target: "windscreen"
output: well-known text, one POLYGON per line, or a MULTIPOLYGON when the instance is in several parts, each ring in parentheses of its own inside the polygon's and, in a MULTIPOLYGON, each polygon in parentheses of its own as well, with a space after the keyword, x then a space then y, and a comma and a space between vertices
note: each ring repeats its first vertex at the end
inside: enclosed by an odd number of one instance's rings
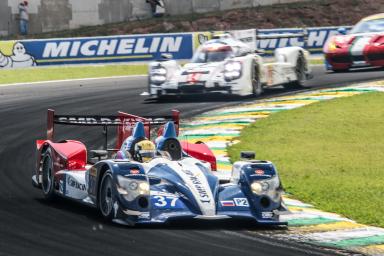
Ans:
POLYGON ((223 45, 222 44, 218 45, 209 45, 201 46, 196 52, 193 57, 191 62, 194 63, 200 63, 219 62, 223 61, 234 54, 231 47, 227 45, 223 45))
POLYGON ((384 19, 373 19, 375 20, 370 20, 362 21, 356 24, 354 28, 350 31, 350 34, 364 33, 383 32, 384 32, 384 19))

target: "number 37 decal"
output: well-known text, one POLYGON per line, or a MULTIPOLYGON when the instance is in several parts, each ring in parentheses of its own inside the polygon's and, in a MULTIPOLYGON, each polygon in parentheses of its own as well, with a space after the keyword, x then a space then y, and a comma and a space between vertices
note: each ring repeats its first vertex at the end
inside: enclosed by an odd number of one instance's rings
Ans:
POLYGON ((179 203, 178 205, 179 199, 178 197, 164 196, 157 195, 152 197, 152 201, 155 206, 161 208, 171 208, 180 207, 179 203))

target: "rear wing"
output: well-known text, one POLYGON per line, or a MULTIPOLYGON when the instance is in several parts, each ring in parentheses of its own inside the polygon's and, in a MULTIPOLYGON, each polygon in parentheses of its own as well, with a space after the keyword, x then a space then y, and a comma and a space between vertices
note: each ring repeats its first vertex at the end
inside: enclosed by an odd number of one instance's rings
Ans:
POLYGON ((175 125, 177 135, 179 134, 180 120, 180 112, 177 110, 172 110, 172 115, 156 116, 145 116, 141 117, 123 112, 118 112, 118 115, 56 115, 54 110, 48 108, 47 119, 47 139, 53 141, 54 139, 55 125, 87 126, 98 126, 103 127, 105 136, 105 149, 107 149, 108 135, 108 127, 117 127, 117 134, 116 149, 120 148, 124 140, 132 134, 133 128, 137 122, 141 122, 144 124, 145 132, 145 136, 149 139, 151 139, 151 131, 155 126, 162 130, 164 125, 171 120, 175 125))
POLYGON ((285 33, 267 33, 269 34, 260 33, 260 31, 256 29, 256 40, 276 39, 280 39, 299 38, 303 38, 304 44, 303 48, 307 48, 308 42, 308 38, 309 34, 307 29, 305 27, 301 32, 293 33, 289 32, 285 33))
MULTIPOLYGON (((262 40, 277 39, 303 38, 304 43, 303 48, 307 48, 308 42, 309 33, 307 27, 302 29, 298 29, 298 31, 292 32, 289 31, 281 33, 273 32, 266 32, 260 29, 256 29, 238 30, 228 31, 234 38, 241 41, 247 45, 254 50, 258 50, 258 41, 262 40)), ((262 53, 261 51, 258 53, 262 53)))

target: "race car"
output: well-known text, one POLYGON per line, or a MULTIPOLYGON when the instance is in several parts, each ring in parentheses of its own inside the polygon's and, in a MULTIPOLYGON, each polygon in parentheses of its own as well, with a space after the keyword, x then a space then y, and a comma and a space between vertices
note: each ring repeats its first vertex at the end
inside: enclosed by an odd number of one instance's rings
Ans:
POLYGON ((263 92, 263 88, 281 85, 290 88, 303 86, 304 81, 312 77, 310 68, 308 62, 309 52, 300 47, 291 47, 277 48, 274 54, 276 62, 272 63, 265 63, 260 55, 261 51, 254 50, 248 45, 234 38, 229 34, 216 35, 214 39, 203 43, 196 51, 191 61, 182 67, 168 55, 164 55, 162 59, 149 63, 148 84, 148 94, 153 97, 158 98, 167 95, 179 95, 183 94, 217 92, 242 96, 251 95, 258 95, 263 92))
POLYGON ((327 70, 332 70, 336 72, 347 71, 352 68, 365 67, 379 67, 384 66, 384 13, 370 16, 363 19, 359 22, 347 33, 345 28, 339 29, 340 34, 332 37, 328 40, 323 49, 325 57, 327 70))
MULTIPOLYGON (((236 218, 252 220, 262 224, 277 225, 287 225, 279 220, 279 216, 287 211, 281 200, 282 186, 273 163, 267 161, 247 160, 239 161, 234 164, 230 182, 222 184, 212 170, 212 152, 203 144, 198 144, 190 150, 186 143, 184 149, 177 138, 178 128, 178 121, 167 118, 144 118, 122 113, 117 116, 59 116, 49 109, 48 120, 47 140, 37 140, 37 165, 32 180, 35 187, 40 187, 46 200, 53 200, 59 196, 71 199, 86 205, 97 208, 104 218, 117 223, 129 225, 159 223, 180 219, 194 219, 211 220, 236 218), (54 124, 107 127, 111 125, 117 125, 117 149, 90 151, 96 159, 87 159, 87 152, 84 144, 79 141, 68 140, 53 142, 54 124), (153 143, 150 139, 151 131, 155 124, 161 124, 157 137, 153 143), (187 153, 195 150, 197 145, 202 159, 193 158, 187 153), (108 156, 108 152, 112 152, 114 156, 108 156)), ((252 153, 244 152, 243 158, 252 158, 252 153)))

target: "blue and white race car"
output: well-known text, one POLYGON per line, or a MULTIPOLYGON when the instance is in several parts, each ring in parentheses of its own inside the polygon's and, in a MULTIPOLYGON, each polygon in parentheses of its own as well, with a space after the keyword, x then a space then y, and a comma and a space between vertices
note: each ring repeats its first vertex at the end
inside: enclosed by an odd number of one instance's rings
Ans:
MULTIPOLYGON (((33 177, 33 184, 42 189, 45 199, 52 200, 59 195, 99 209, 102 217, 117 223, 132 225, 143 223, 161 223, 178 219, 203 219, 207 220, 228 219, 244 219, 253 220, 259 224, 282 225, 287 223, 279 221, 279 216, 287 211, 282 201, 282 186, 277 171, 270 161, 248 160, 255 155, 247 151, 242 153, 243 161, 234 162, 231 180, 225 183, 221 182, 211 169, 212 163, 194 158, 186 153, 190 149, 184 149, 177 137, 177 129, 172 121, 165 122, 160 131, 160 135, 152 142, 148 137, 149 122, 144 119, 136 119, 132 126, 132 116, 127 115, 127 119, 122 118, 111 120, 110 124, 117 125, 119 131, 131 130, 113 157, 107 157, 107 151, 98 150, 92 151, 99 160, 92 164, 86 160, 86 148, 81 142, 68 140, 52 143, 53 135, 48 134, 51 140, 37 141, 38 157, 36 173, 33 177), (130 123, 126 128, 122 128, 126 123, 130 123)), ((105 123, 106 117, 78 117, 56 116, 51 112, 48 132, 53 130, 53 123, 80 125, 99 125, 99 119, 105 123)))

